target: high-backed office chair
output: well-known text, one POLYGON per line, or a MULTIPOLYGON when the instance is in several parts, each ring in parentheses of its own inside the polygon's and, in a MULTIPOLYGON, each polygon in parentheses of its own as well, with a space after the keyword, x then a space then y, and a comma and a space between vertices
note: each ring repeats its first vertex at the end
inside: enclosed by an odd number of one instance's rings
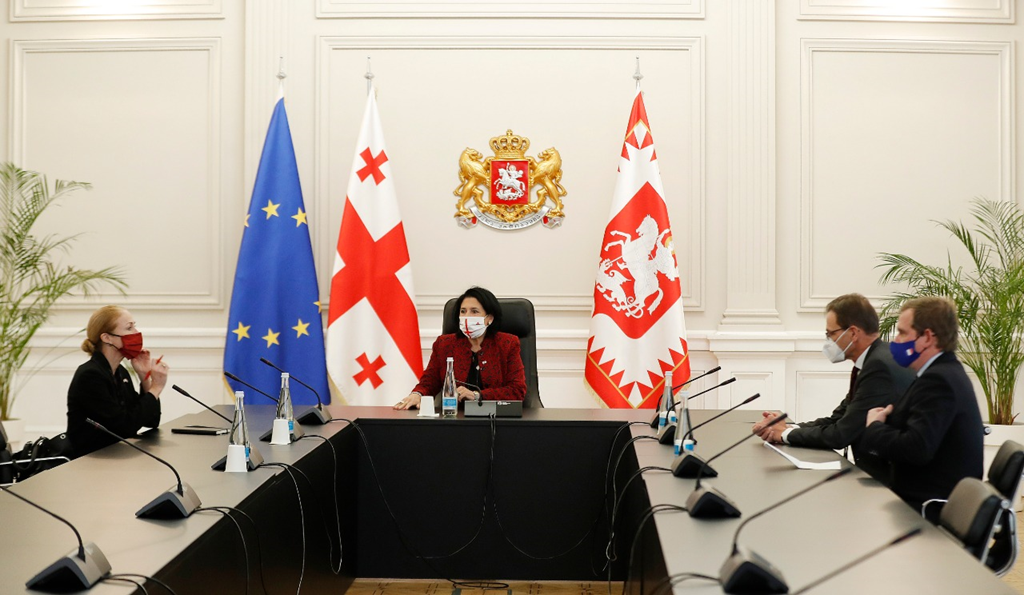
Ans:
MULTIPOLYGON (((535 311, 532 302, 524 298, 497 298, 502 309, 503 319, 499 331, 515 335, 519 338, 521 355, 524 366, 527 389, 523 405, 525 407, 543 407, 539 392, 539 385, 537 367, 536 332, 535 311)), ((459 332, 457 328, 450 323, 452 311, 457 307, 456 298, 452 298, 444 305, 442 333, 447 334, 459 332)))
MULTIPOLYGON (((986 565, 1000 576, 1005 575, 1014 566, 1020 550, 1016 520, 1016 514, 1013 505, 1024 471, 1024 446, 1012 440, 1007 440, 1000 447, 988 470, 987 483, 1012 505, 1002 513, 997 521, 994 534, 986 559, 986 565)), ((922 504, 922 516, 925 516, 929 506, 946 503, 945 499, 931 499, 922 504)))
POLYGON ((973 556, 980 560, 983 564, 987 561, 990 544, 1001 517, 1010 507, 1010 502, 992 486, 975 478, 968 477, 963 479, 957 484, 939 515, 939 528, 958 541, 973 556))
MULTIPOLYGON (((1024 470, 1024 446, 1012 440, 1007 440, 1000 447, 988 470, 988 483, 1013 504, 1015 500, 1024 470)), ((985 563, 998 575, 1005 575, 1014 565, 1019 553, 1019 543, 1016 520, 1016 513, 1012 505, 1001 516, 985 563)))

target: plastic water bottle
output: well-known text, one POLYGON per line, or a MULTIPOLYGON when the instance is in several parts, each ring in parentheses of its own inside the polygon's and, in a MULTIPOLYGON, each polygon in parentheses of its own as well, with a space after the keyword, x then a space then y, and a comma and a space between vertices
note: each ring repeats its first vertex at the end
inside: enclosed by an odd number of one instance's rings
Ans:
POLYGON ((678 456, 694 450, 695 443, 692 437, 691 431, 692 427, 687 400, 684 396, 680 398, 679 411, 679 418, 677 424, 675 439, 675 455, 678 456))
POLYGON ((665 385, 664 398, 666 403, 667 425, 671 425, 677 423, 676 408, 674 404, 674 397, 672 392, 673 382, 673 371, 667 371, 665 377, 665 385))
POLYGON ((442 415, 446 418, 454 418, 457 414, 457 399, 456 382, 454 372, 454 360, 451 356, 446 359, 447 367, 442 392, 442 415))

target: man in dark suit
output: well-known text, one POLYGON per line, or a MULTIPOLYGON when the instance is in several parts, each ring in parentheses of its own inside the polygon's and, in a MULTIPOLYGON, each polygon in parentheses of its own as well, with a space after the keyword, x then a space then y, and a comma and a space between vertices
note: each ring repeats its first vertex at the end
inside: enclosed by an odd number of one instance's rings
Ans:
MULTIPOLYGON (((909 367, 917 373, 917 378, 904 396, 893 405, 868 411, 861 447, 891 462, 892 467, 892 490, 915 509, 928 499, 946 499, 959 481, 966 477, 982 478, 983 427, 973 387, 955 353, 958 331, 955 305, 947 298, 925 297, 907 301, 901 309, 892 348, 894 358, 898 364, 909 367)), ((939 507, 934 505, 928 509, 930 520, 936 520, 939 507)))
POLYGON ((777 424, 769 427, 764 427, 776 414, 772 412, 765 412, 765 419, 754 426, 754 432, 767 441, 805 447, 836 450, 851 447, 857 465, 884 483, 888 480, 888 463, 865 452, 860 445, 860 438, 864 431, 867 412, 873 408, 891 405, 906 390, 914 378, 913 373, 895 364, 887 343, 879 338, 879 320, 875 309, 865 297, 859 294, 847 294, 832 300, 826 307, 826 341, 823 351, 826 357, 835 364, 848 360, 854 362, 848 393, 830 416, 794 425, 777 424))

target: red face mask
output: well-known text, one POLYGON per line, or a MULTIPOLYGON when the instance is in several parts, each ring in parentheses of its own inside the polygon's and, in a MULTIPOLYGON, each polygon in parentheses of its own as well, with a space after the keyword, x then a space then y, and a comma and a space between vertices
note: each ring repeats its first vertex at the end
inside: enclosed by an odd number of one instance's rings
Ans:
POLYGON ((124 358, 131 360, 137 357, 143 351, 143 337, 141 332, 132 334, 120 335, 109 333, 122 339, 122 347, 118 350, 124 358))

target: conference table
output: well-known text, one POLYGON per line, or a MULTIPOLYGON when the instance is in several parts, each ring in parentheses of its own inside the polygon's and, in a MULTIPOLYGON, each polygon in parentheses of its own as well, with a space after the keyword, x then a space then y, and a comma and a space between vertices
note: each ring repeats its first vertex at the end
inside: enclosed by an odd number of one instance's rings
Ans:
MULTIPOLYGON (((170 429, 191 424, 227 426, 210 412, 182 416, 132 441, 168 461, 195 490, 205 507, 234 507, 248 515, 199 511, 182 520, 139 520, 133 513, 175 482, 168 468, 120 443, 34 476, 11 489, 69 520, 105 553, 114 572, 155 576, 180 593, 343 593, 355 578, 421 578, 499 580, 625 581, 624 590, 636 594, 722 593, 720 584, 704 579, 670 580, 690 572, 717 577, 742 521, 835 472, 799 469, 752 438, 712 462, 719 476, 701 482, 726 494, 743 513, 739 519, 697 519, 669 509, 640 524, 653 504, 684 505, 696 481, 647 467, 669 467, 673 448, 651 439, 650 412, 592 409, 527 409, 521 418, 430 419, 390 408, 329 406, 335 421, 322 426, 302 426, 307 437, 285 447, 254 442, 269 465, 247 473, 222 473, 209 467, 226 452, 227 437, 174 434, 170 429), (609 548, 609 526, 614 526, 614 544, 609 548)), ((738 542, 772 562, 793 592, 916 527, 920 534, 884 550, 808 591, 812 593, 1011 593, 1015 592, 879 483, 857 469, 753 520, 739 534, 738 542)), ((9 495, 0 494, 0 593, 22 593, 29 578, 77 545, 70 529, 9 495)), ((696 431, 697 452, 707 459, 748 434, 758 412, 736 410, 696 431)), ((252 436, 270 429, 274 412, 271 406, 246 406, 252 436)), ((800 459, 851 464, 834 452, 791 449, 800 459)), ((133 585, 104 582, 88 592, 106 594, 138 592, 133 585)), ((694 424, 709 418, 715 411, 692 411, 694 424)), ((149 593, 163 592, 160 586, 149 582, 149 593)))

